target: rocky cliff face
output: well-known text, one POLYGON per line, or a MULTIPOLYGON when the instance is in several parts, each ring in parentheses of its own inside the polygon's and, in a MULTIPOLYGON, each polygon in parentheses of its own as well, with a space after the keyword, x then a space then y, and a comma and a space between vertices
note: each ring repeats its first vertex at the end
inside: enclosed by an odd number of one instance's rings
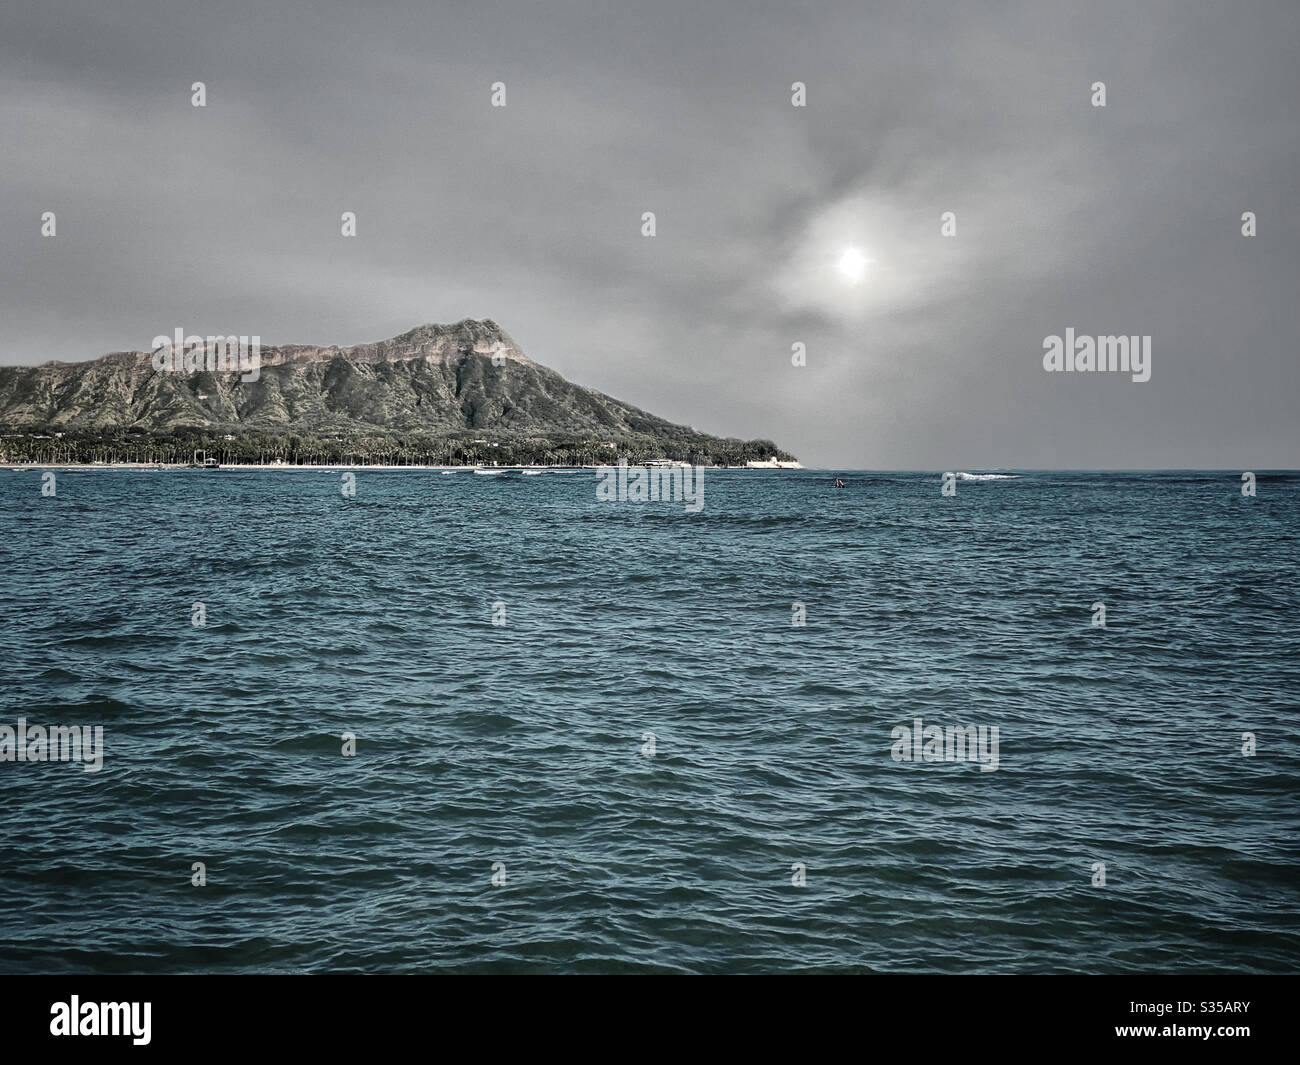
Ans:
POLYGON ((454 432, 468 430, 609 435, 676 435, 682 428, 598 392, 574 384, 528 358, 495 322, 466 320, 452 325, 425 325, 388 340, 345 348, 292 345, 262 349, 259 380, 246 382, 239 373, 156 371, 150 352, 116 352, 86 363, 51 362, 37 367, 0 367, 0 428, 7 432, 49 429, 87 431, 200 429, 329 432, 454 432))

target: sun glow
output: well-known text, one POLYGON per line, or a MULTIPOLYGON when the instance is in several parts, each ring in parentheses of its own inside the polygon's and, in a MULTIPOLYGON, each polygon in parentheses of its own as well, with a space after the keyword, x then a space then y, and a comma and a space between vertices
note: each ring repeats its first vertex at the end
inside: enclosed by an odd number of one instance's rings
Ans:
POLYGON ((872 260, 867 259, 857 248, 851 247, 844 252, 839 261, 839 269, 843 277, 851 283, 856 284, 864 278, 867 266, 872 260))

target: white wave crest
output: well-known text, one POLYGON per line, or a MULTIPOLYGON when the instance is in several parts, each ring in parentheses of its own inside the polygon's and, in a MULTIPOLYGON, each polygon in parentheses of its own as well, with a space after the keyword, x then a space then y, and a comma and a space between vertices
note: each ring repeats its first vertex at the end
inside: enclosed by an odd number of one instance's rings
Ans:
POLYGON ((1008 479, 1018 479, 1019 475, 989 473, 990 474, 982 474, 963 472, 958 472, 956 476, 959 480, 966 481, 984 481, 1008 479))

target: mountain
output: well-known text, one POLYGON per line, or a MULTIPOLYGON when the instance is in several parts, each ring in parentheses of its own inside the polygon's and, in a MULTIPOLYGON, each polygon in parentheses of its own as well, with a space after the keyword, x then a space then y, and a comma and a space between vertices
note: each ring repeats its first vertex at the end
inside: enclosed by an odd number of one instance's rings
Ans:
POLYGON ((412 448, 424 455, 473 444, 471 462, 490 447, 534 455, 545 452, 557 461, 608 458, 611 451, 637 461, 658 458, 726 463, 792 458, 769 442, 725 440, 679 426, 596 391, 575 384, 527 357, 496 322, 467 320, 450 325, 423 325, 392 339, 345 348, 296 345, 262 348, 258 379, 236 372, 157 370, 150 352, 115 352, 85 363, 49 362, 37 367, 0 367, 0 428, 9 462, 57 435, 80 456, 121 446, 212 446, 224 452, 279 453, 297 441, 293 450, 377 457, 412 448))

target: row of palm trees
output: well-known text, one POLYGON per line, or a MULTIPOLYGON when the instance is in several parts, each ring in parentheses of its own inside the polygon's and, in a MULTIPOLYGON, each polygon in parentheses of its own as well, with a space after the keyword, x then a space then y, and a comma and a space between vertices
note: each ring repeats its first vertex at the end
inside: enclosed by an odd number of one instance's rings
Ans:
POLYGON ((660 458, 710 465, 743 465, 747 460, 784 457, 771 443, 708 439, 663 442, 648 438, 612 442, 582 438, 560 439, 500 440, 391 436, 379 436, 345 440, 301 434, 251 434, 230 439, 202 435, 134 436, 110 439, 92 436, 53 437, 46 434, 23 434, 0 438, 0 463, 76 464, 82 463, 188 464, 200 450, 223 465, 240 464, 277 465, 609 465, 624 459, 633 464, 660 458))

